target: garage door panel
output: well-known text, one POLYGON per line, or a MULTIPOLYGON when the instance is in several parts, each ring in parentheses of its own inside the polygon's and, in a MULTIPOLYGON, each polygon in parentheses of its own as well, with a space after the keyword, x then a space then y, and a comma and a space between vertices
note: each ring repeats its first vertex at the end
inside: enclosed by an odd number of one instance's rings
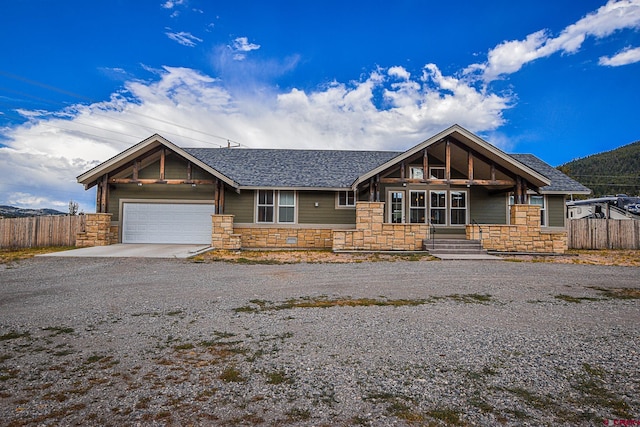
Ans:
POLYGON ((211 242, 211 235, 212 225, 211 216, 214 212, 214 204, 142 203, 123 203, 123 228, 122 239, 123 243, 174 243, 197 244, 207 244, 211 242))

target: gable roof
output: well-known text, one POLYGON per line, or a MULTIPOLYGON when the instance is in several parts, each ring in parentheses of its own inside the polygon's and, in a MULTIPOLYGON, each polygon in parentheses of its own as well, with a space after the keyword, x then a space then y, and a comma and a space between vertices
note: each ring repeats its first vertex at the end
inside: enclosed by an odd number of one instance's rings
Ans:
POLYGON ((475 151, 483 156, 508 170, 513 171, 524 178, 529 182, 537 187, 549 185, 550 181, 543 175, 537 171, 517 161, 511 156, 485 141, 476 135, 456 124, 404 152, 399 156, 391 161, 381 165, 358 178, 356 184, 363 182, 390 167, 395 163, 411 157, 427 147, 442 141, 450 136, 470 147, 475 151))
POLYGON ((262 188, 323 189, 331 190, 355 188, 359 184, 425 148, 451 135, 487 158, 522 175, 533 184, 539 186, 541 192, 549 194, 588 194, 592 191, 531 154, 507 154, 457 125, 448 129, 404 152, 377 151, 267 149, 191 148, 181 148, 159 135, 155 134, 77 177, 77 181, 89 188, 94 185, 101 176, 130 163, 139 156, 162 145, 176 153, 236 189, 262 188))
POLYGON ((149 151, 161 145, 173 151, 178 153, 188 160, 220 179, 233 187, 237 187, 237 185, 233 180, 219 172, 200 160, 194 157, 163 137, 158 134, 154 134, 148 138, 109 159, 77 177, 77 181, 85 185, 85 190, 94 185, 99 177, 124 165, 131 162, 142 153, 149 151))
POLYGON ((559 193, 564 194, 568 193, 573 194, 590 194, 591 190, 535 156, 531 154, 510 154, 513 158, 546 176, 550 181, 550 185, 545 186, 540 188, 540 192, 548 194, 559 193))
POLYGON ((309 150, 279 149, 242 149, 210 148, 185 148, 184 151, 201 160, 238 183, 239 188, 325 188, 330 189, 349 188, 359 176, 401 154, 396 152, 376 151, 309 150))

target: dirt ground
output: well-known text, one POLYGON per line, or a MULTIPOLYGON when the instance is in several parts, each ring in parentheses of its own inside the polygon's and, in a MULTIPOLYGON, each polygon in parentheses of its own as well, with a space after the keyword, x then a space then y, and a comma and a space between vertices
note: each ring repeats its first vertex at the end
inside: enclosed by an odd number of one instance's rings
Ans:
MULTIPOLYGON (((359 252, 337 253, 327 250, 271 250, 267 251, 249 250, 241 251, 213 251, 191 258, 195 262, 227 262, 241 264, 282 264, 305 263, 345 263, 411 261, 437 261, 437 259, 424 252, 393 253, 389 252, 359 252)), ((562 255, 514 255, 510 254, 500 255, 504 260, 514 262, 537 262, 592 265, 605 265, 635 267, 640 266, 640 250, 572 250, 562 255)), ((36 248, 15 250, 5 249, 0 249, 0 265, 32 257, 39 254, 61 250, 74 249, 69 247, 62 248, 36 248)))
MULTIPOLYGON (((299 263, 351 263, 385 261, 436 261, 437 259, 425 253, 365 253, 336 253, 329 251, 213 251, 194 258, 195 262, 207 262, 222 261, 243 264, 276 264, 299 263)), ((640 250, 573 250, 561 255, 514 255, 508 254, 499 255, 507 261, 518 262, 539 262, 594 265, 608 265, 636 267, 640 265, 640 250)))

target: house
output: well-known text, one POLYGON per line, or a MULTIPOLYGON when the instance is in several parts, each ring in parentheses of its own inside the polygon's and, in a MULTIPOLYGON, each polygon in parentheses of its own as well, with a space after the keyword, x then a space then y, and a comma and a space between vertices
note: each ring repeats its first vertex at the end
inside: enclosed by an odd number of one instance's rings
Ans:
POLYGON ((114 243, 200 243, 228 249, 251 248, 328 248, 336 250, 420 250, 426 238, 481 239, 485 249, 506 250, 526 250, 562 252, 566 249, 566 198, 572 194, 589 194, 590 190, 532 155, 509 155, 458 125, 454 125, 404 152, 214 148, 181 148, 157 134, 137 144, 79 176, 78 181, 87 189, 97 186, 96 211, 84 234, 79 237, 79 245, 100 245, 114 243))

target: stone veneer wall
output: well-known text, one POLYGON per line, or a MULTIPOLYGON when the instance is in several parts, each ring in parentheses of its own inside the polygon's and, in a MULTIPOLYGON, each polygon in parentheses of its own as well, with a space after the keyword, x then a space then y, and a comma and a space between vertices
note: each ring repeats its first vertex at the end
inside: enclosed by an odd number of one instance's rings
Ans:
POLYGON ((425 224, 392 224, 384 223, 384 202, 356 202, 356 230, 333 230, 333 251, 348 250, 406 250, 410 251, 422 250, 424 239, 428 236, 429 226, 425 224))
POLYGON ((241 242, 240 235, 234 233, 233 223, 234 219, 234 215, 216 215, 212 215, 212 237, 211 246, 215 249, 238 250, 241 246, 241 242))
POLYGON ((86 214, 85 225, 85 231, 77 233, 76 238, 76 247, 105 246, 117 242, 117 227, 113 231, 111 224, 111 218, 112 214, 108 213, 94 213, 86 214))
POLYGON ((218 249, 237 250, 243 248, 247 249, 268 248, 326 249, 331 248, 332 242, 332 229, 326 228, 266 227, 234 227, 234 215, 212 215, 212 247, 218 249))
POLYGON ((332 245, 332 229, 316 228, 263 228, 239 227, 233 231, 241 236, 241 246, 244 248, 294 248, 317 249, 329 249, 332 245))
POLYGON ((482 231, 482 245, 484 249, 505 252, 559 253, 564 253, 568 248, 568 239, 566 231, 558 232, 544 231, 540 225, 540 207, 535 205, 511 205, 510 218, 511 225, 466 225, 466 239, 478 239, 482 231))

